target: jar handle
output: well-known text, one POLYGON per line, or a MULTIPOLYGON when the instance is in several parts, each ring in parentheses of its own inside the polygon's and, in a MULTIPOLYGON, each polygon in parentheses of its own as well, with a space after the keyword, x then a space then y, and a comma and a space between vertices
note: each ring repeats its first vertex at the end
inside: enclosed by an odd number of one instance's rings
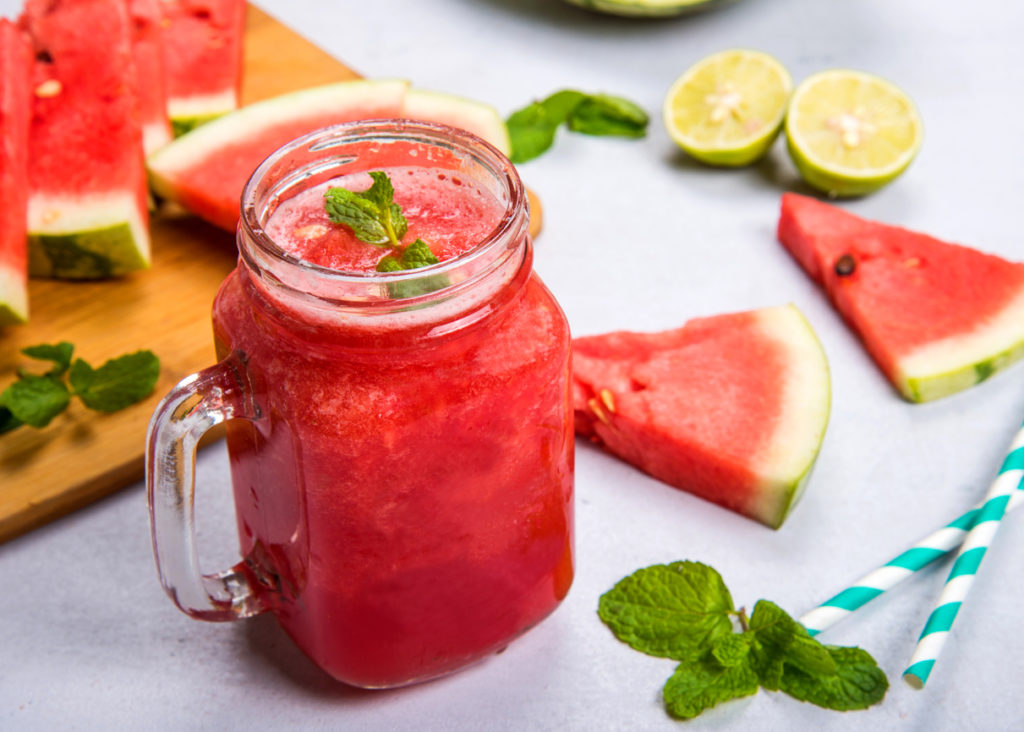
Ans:
POLYGON ((256 413, 246 382, 244 365, 238 355, 233 354, 219 363, 184 378, 164 398, 154 412, 147 435, 146 471, 147 497, 154 554, 161 582, 168 595, 183 612, 195 618, 214 621, 235 620, 257 614, 268 607, 258 592, 243 561, 220 573, 204 575, 200 572, 195 539, 195 454, 200 437, 213 426, 233 418, 255 419, 256 413))

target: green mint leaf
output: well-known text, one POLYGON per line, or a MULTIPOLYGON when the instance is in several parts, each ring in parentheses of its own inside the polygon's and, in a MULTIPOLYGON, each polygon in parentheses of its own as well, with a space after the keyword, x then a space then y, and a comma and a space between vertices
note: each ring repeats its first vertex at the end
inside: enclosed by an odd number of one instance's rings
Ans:
POLYGON ((506 123, 511 145, 510 161, 517 164, 523 163, 538 157, 549 149, 553 144, 560 122, 552 118, 541 102, 535 102, 515 112, 507 118, 506 123))
POLYGON ((329 218, 333 223, 348 226, 356 237, 361 241, 379 246, 387 246, 389 242, 388 232, 381 220, 382 216, 380 209, 376 204, 345 188, 329 188, 325 194, 325 207, 329 218))
POLYGON ((732 633, 721 638, 712 646, 711 653, 715 660, 724 667, 732 667, 743 663, 747 663, 753 639, 752 632, 732 633))
POLYGON ((399 258, 392 255, 387 255, 377 262, 376 271, 383 272, 387 272, 402 271, 406 269, 402 264, 399 258))
POLYGON ((724 666, 708 657, 705 661, 680 664, 663 688, 663 697, 668 711, 672 716, 683 719, 692 719, 704 711, 722 702, 753 695, 759 690, 757 675, 748 663, 742 661, 729 666, 724 666))
POLYGON ((69 406, 70 394, 66 386, 58 379, 45 376, 26 375, 20 378, 0 393, 0 406, 5 407, 16 420, 37 428, 45 427, 51 420, 69 406))
POLYGON ((42 344, 26 347, 20 352, 34 359, 52 362, 55 366, 46 374, 53 376, 63 375, 69 368, 74 347, 71 343, 62 341, 56 344, 42 344))
POLYGON ((653 656, 669 657, 678 660, 690 660, 705 653, 710 646, 733 631, 730 613, 734 612, 732 599, 719 574, 710 567, 696 562, 682 561, 664 565, 656 565, 641 569, 620 581, 600 598, 598 612, 599 616, 618 638, 635 649, 653 656))
POLYGON ((430 249, 428 244, 421 239, 418 238, 402 252, 401 263, 404 269, 413 269, 427 266, 439 263, 439 260, 430 249))
POLYGON ((781 690, 794 698, 832 710, 845 711, 865 709, 882 700, 888 688, 887 677, 867 651, 856 647, 825 646, 836 668, 835 673, 828 675, 816 675, 787 664, 781 680, 781 690))
POLYGON ((24 424, 21 420, 17 419, 10 410, 4 406, 0 406, 0 434, 1 434, 11 431, 24 424))
POLYGON ((79 358, 75 361, 69 374, 69 380, 73 389, 87 407, 94 410, 105 412, 117 411, 143 399, 152 393, 159 375, 160 361, 152 352, 144 350, 109 360, 96 370, 79 358))
POLYGON ((834 660, 823 645, 808 634, 806 629, 775 604, 761 599, 756 605, 750 620, 749 628, 754 638, 752 661, 766 689, 778 690, 783 673, 783 664, 790 664, 810 674, 819 675, 834 674, 836 669, 834 660))
POLYGON ((394 188, 387 174, 382 171, 371 171, 370 175, 373 182, 366 191, 355 192, 339 187, 329 188, 325 194, 325 208, 331 221, 349 227, 360 241, 380 246, 398 247, 409 226, 399 205, 393 202, 394 188))
POLYGON ((640 107, 631 101, 617 96, 599 94, 588 97, 572 108, 567 120, 569 129, 576 132, 592 135, 613 136, 640 138, 645 136, 650 116, 640 107))

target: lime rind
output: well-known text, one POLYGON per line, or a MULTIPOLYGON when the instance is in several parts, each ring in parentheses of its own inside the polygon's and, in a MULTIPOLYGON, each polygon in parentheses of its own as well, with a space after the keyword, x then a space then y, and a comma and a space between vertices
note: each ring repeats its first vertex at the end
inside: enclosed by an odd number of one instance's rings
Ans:
POLYGON ((663 110, 663 123, 673 141, 694 158, 710 165, 732 167, 749 165, 764 156, 781 131, 792 84, 791 77, 783 65, 770 55, 755 50, 733 49, 714 54, 699 61, 675 81, 666 95, 663 110), (721 98, 725 88, 734 96, 733 105, 723 117, 714 107, 715 100, 721 98))
POLYGON ((873 192, 888 184, 904 172, 916 156, 923 141, 923 128, 920 116, 911 99, 898 87, 882 78, 865 72, 842 69, 834 69, 816 73, 802 82, 791 95, 785 122, 787 148, 797 170, 809 185, 832 196, 840 197, 859 196, 873 192), (826 126, 827 120, 841 118, 850 103, 858 107, 870 106, 873 112, 872 143, 860 150, 846 150, 838 132, 826 126), (836 94, 826 94, 822 89, 832 86, 836 94), (843 160, 864 162, 858 165, 844 164, 843 160), (836 103, 829 103, 836 97, 844 97, 836 103))

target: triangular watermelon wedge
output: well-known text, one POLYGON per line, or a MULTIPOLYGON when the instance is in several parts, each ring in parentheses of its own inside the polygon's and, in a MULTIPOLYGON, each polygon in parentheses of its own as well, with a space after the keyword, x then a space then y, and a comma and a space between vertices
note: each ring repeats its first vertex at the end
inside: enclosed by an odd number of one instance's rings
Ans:
POLYGON ((822 285, 836 308, 858 334, 881 369, 904 397, 917 403, 939 398, 975 385, 1024 356, 1024 265, 905 229, 862 219, 834 206, 796 194, 784 194, 777 237, 815 281, 822 285))
POLYGON ((802 493, 822 442, 830 410, 830 379, 825 353, 807 321, 793 305, 694 319, 680 328, 656 333, 617 332, 573 340, 573 375, 576 430, 610 452, 664 482, 778 529, 802 493))

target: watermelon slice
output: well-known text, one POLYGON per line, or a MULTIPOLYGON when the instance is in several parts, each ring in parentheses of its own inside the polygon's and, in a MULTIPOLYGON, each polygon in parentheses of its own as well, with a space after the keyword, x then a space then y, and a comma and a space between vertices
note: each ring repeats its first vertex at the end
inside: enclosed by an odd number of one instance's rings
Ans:
POLYGON ((162 26, 163 17, 160 0, 127 0, 132 27, 132 51, 138 80, 139 96, 139 111, 141 120, 144 152, 148 154, 168 143, 173 137, 167 110, 167 98, 164 41, 162 26))
POLYGON ((511 152, 511 144, 506 126, 502 117, 494 107, 479 102, 440 92, 415 89, 410 89, 406 92, 401 116, 411 119, 438 123, 466 130, 491 143, 507 157, 511 152))
POLYGON ((814 199, 787 193, 783 198, 777 236, 810 276, 824 287, 834 305, 861 338, 880 368, 905 398, 917 402, 936 399, 975 385, 1024 356, 1024 265, 901 228, 865 220, 814 199))
POLYGON ((164 17, 163 23, 167 70, 168 113, 176 136, 239 107, 243 61, 243 42, 246 10, 244 0, 161 0, 164 17))
POLYGON ((264 158, 284 144, 304 134, 332 124, 363 119, 397 116, 400 112, 407 84, 403 81, 349 81, 309 89, 280 96, 247 106, 193 130, 151 156, 147 162, 152 186, 157 195, 176 202, 212 224, 234 232, 240 213, 240 199, 245 183, 264 158))
POLYGON ((28 42, 19 29, 6 19, 0 18, 0 199, 4 206, 4 216, 0 231, 0 326, 26 322, 28 315, 26 234, 28 141, 31 99, 29 81, 32 66, 31 53, 28 42))
POLYGON ((29 270, 32 275, 80 279, 107 277, 149 266, 147 191, 127 9, 123 0, 28 0, 21 22, 32 37, 35 54, 33 115, 29 146, 29 199, 28 204, 29 270))
POLYGON ((620 332, 574 339, 573 374, 576 430, 610 452, 664 482, 778 529, 803 492, 824 435, 830 410, 830 380, 826 357, 812 329, 793 305, 694 319, 678 329, 655 333, 620 332))
POLYGON ((245 182, 266 156, 284 144, 304 134, 334 124, 357 120, 404 117, 462 127, 484 138, 506 153, 509 148, 507 130, 498 112, 487 105, 445 94, 407 89, 409 83, 398 80, 355 80, 306 89, 252 104, 206 124, 179 138, 150 157, 147 161, 152 189, 161 197, 174 201, 213 224, 233 232, 239 217, 239 201, 245 182))

